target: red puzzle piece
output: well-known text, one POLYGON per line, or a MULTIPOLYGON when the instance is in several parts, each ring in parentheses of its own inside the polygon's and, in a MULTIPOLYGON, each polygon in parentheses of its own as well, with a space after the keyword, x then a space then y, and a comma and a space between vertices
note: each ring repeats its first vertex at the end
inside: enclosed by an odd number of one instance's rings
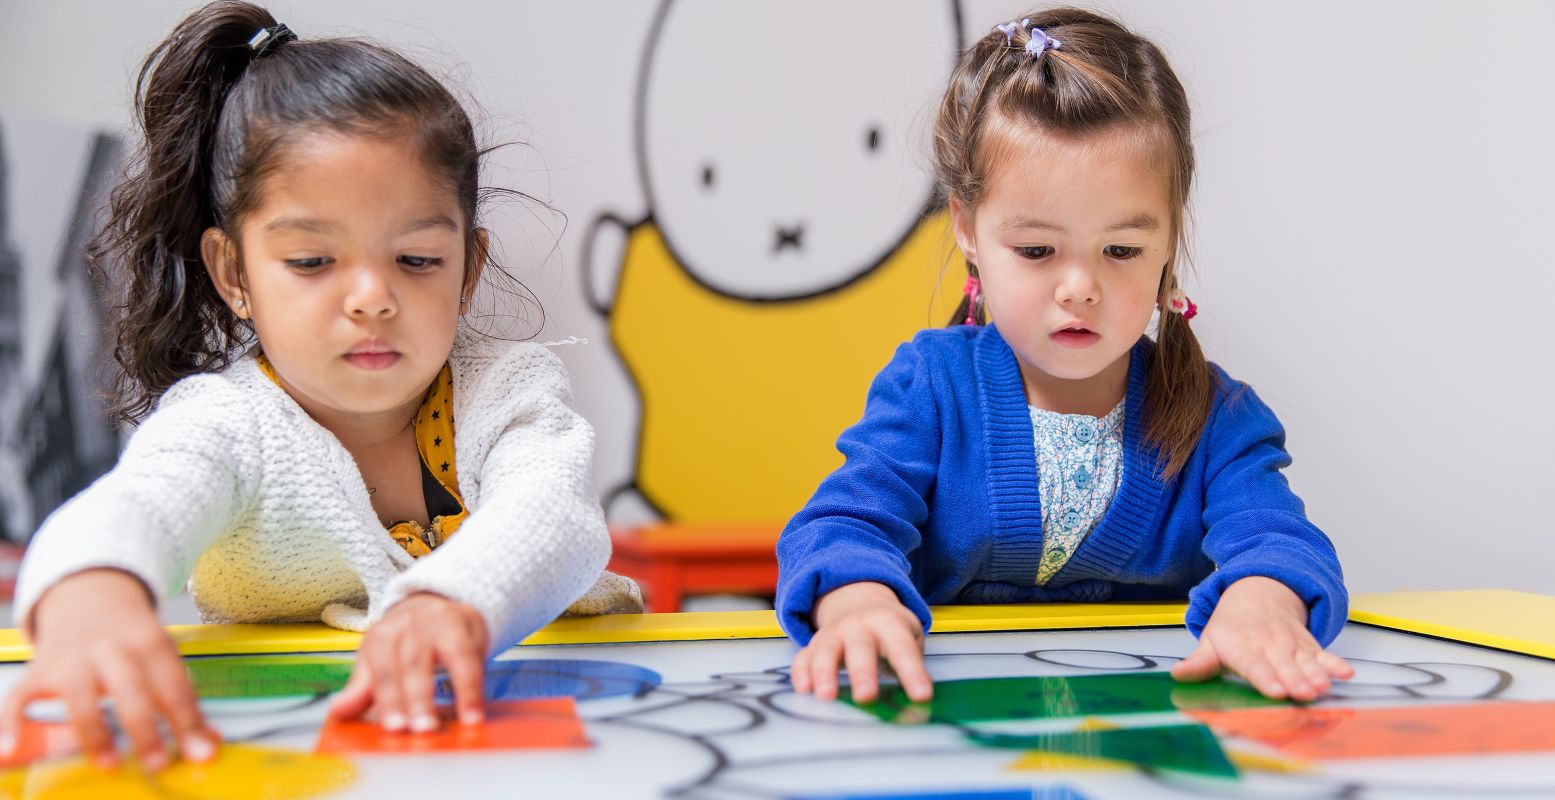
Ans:
POLYGON ((315 748, 317 753, 388 753, 392 754, 489 750, 515 750, 553 748, 582 748, 590 746, 576 712, 573 697, 492 702, 486 703, 484 724, 464 725, 457 722, 452 707, 440 707, 441 724, 438 730, 430 733, 392 733, 384 731, 378 723, 361 720, 327 720, 315 748))
POLYGON ((10 756, 0 757, 0 769, 22 766, 41 759, 78 753, 79 747, 71 725, 63 723, 46 723, 28 719, 23 721, 20 729, 16 748, 10 756))
POLYGON ((1289 754, 1314 759, 1348 759, 1447 755, 1476 755, 1519 752, 1555 751, 1555 702, 1497 702, 1468 705, 1427 705, 1386 708, 1339 708, 1285 707, 1187 712, 1221 734, 1250 739, 1274 746, 1289 754))

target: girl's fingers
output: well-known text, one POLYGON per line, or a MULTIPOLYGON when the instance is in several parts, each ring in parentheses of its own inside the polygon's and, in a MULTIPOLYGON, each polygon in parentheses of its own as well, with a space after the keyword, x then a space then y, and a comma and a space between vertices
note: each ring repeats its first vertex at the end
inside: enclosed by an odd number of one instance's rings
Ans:
POLYGON ((799 650, 795 656, 789 671, 790 682, 797 693, 809 693, 812 689, 809 667, 811 648, 807 646, 799 650))
POLYGON ((1262 653, 1251 655, 1251 663, 1244 664, 1228 659, 1227 665, 1265 696, 1274 699, 1284 699, 1289 692, 1279 680, 1275 670, 1262 653))
POLYGON ((207 726, 199 708, 197 695, 180 658, 170 653, 171 657, 158 658, 146 677, 156 705, 162 715, 170 724, 182 757, 195 762, 205 762, 214 757, 219 736, 207 726))
POLYGON ((407 636, 400 641, 398 662, 400 669, 399 683, 402 693, 402 701, 409 719, 409 729, 415 733, 426 733, 438 730, 439 720, 434 706, 435 684, 435 667, 434 652, 431 646, 417 636, 407 636))
POLYGON ((1297 664, 1294 647, 1282 646, 1274 649, 1266 657, 1279 682, 1285 689, 1287 696, 1294 700, 1305 702, 1315 699, 1316 693, 1297 664))
POLYGON ((1223 665, 1215 648, 1208 640, 1201 638, 1196 648, 1185 658, 1172 667, 1171 674, 1176 680, 1188 682, 1200 682, 1213 677, 1221 671, 1223 665))
POLYGON ((374 685, 370 670, 364 660, 359 660, 355 665, 347 683, 330 703, 329 712, 331 716, 342 719, 351 719, 363 716, 371 706, 373 699, 372 689, 374 685))
POLYGON ((844 653, 851 695, 856 700, 863 702, 873 701, 878 695, 878 663, 879 651, 871 633, 864 632, 852 639, 844 642, 844 653))
POLYGON ((373 701, 380 725, 386 730, 392 732, 402 732, 408 728, 409 722, 400 683, 399 667, 396 662, 397 654, 388 645, 379 643, 370 648, 367 657, 371 673, 373 701))
POLYGON ((29 671, 25 677, 8 693, 0 704, 0 758, 10 757, 19 745, 25 723, 25 714, 27 706, 32 700, 44 694, 35 672, 29 671))
POLYGON ((1355 671, 1353 667, 1342 658, 1325 650, 1319 651, 1315 658, 1319 665, 1323 667, 1330 676, 1342 680, 1348 680, 1354 677, 1355 671))
POLYGON ((927 673, 919 639, 908 631, 898 631, 881 636, 882 654, 911 700, 915 702, 928 702, 932 696, 932 683, 927 673))
POLYGON ((139 665, 131 661, 117 661, 105 659, 99 668, 104 687, 113 702, 118 725, 128 738, 141 764, 151 771, 158 771, 167 766, 169 759, 158 727, 150 690, 139 671, 139 665))
POLYGON ((810 647, 812 651, 810 671, 814 694, 818 699, 830 701, 837 697, 837 672, 841 646, 836 637, 831 635, 821 635, 812 640, 810 647))
POLYGON ((1330 677, 1326 671, 1318 662, 1313 651, 1302 649, 1295 654, 1296 664, 1314 690, 1317 696, 1320 696, 1328 691, 1331 687, 1330 677))
POLYGON ((118 763, 113 738, 106 726, 99 704, 99 692, 94 678, 78 678, 61 694, 84 756, 104 769, 113 769, 118 763))
POLYGON ((448 680, 454 696, 456 712, 460 723, 468 725, 478 724, 484 720, 484 688, 483 684, 484 658, 469 643, 459 640, 447 644, 438 651, 448 674, 448 680))

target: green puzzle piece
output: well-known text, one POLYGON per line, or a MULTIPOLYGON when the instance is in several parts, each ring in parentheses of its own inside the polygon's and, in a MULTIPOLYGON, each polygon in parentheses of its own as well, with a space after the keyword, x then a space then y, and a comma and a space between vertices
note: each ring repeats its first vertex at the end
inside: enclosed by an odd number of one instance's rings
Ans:
POLYGON ((200 658, 185 661, 198 697, 205 699, 264 698, 326 694, 337 691, 345 685, 354 665, 351 659, 308 656, 279 656, 267 655, 200 658))
POLYGON ((1039 751, 1093 758, 1118 760, 1150 768, 1176 771, 1221 778, 1236 778, 1238 773, 1221 748, 1215 736, 1206 726, 1197 724, 1175 725, 1033 734, 968 733, 968 739, 988 747, 1039 751))
POLYGON ((933 699, 927 704, 912 703, 900 686, 883 687, 879 699, 868 704, 855 702, 846 686, 839 692, 840 698, 885 721, 903 724, 925 723, 963 723, 1003 720, 1048 719, 1280 705, 1286 701, 1266 699, 1251 687, 1219 678, 1196 684, 1178 683, 1166 672, 1134 672, 1098 675, 985 678, 936 682, 933 699))

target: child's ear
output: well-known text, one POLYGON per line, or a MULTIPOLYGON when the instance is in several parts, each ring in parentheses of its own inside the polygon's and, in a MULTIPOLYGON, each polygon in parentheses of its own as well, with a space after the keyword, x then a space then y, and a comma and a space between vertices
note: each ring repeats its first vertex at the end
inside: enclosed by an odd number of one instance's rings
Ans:
POLYGON ((251 312, 237 262, 236 246, 219 227, 211 227, 204 232, 201 239, 201 256, 208 273, 217 290, 234 314, 241 319, 248 319, 251 312))
POLYGON ((952 221, 955 238, 967 261, 974 264, 979 263, 977 255, 974 233, 974 222, 972 212, 953 195, 949 200, 949 209, 952 221))
POLYGON ((489 230, 475 227, 470 238, 470 251, 467 255, 467 265, 461 292, 461 300, 460 315, 466 314, 471 307, 471 299, 486 265, 489 253, 490 241, 489 230))

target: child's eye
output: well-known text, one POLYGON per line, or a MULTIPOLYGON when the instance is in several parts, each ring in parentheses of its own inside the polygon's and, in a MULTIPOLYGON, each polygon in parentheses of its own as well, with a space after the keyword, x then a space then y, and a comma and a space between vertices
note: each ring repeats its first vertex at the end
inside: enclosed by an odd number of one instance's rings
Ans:
POLYGON ((312 257, 314 258, 288 259, 285 262, 288 267, 299 272, 313 272, 320 269, 333 259, 326 257, 312 257))
POLYGON ((1042 245, 1041 246, 1021 247, 1016 247, 1015 250, 1021 257, 1032 260, 1042 259, 1052 254, 1053 250, 1052 246, 1042 245))
POLYGON ((414 269, 429 270, 443 265, 443 258, 406 255, 398 257, 399 262, 414 269))
POLYGON ((1125 260, 1137 257, 1142 254, 1144 248, 1135 246, 1109 245, 1104 249, 1104 253, 1109 257, 1118 260, 1125 260))

